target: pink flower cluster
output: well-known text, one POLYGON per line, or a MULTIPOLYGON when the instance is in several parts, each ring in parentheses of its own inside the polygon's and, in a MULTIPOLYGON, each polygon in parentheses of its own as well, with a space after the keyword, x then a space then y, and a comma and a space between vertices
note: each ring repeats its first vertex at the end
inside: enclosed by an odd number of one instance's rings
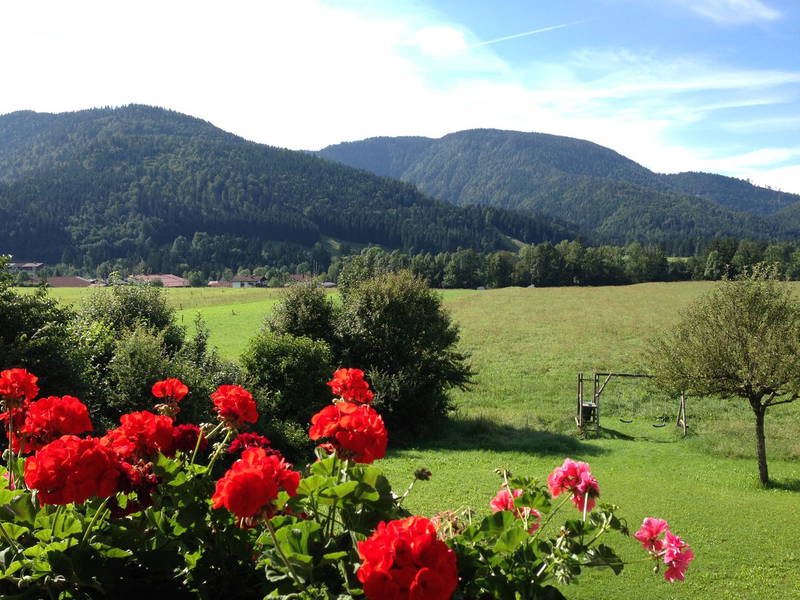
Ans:
POLYGON ((556 498, 563 492, 568 492, 572 494, 571 500, 577 509, 583 511, 591 511, 595 505, 595 498, 601 494, 597 480, 592 475, 587 463, 573 461, 566 457, 561 467, 557 467, 548 477, 548 483, 551 495, 556 498))
POLYGON ((649 551, 652 557, 657 560, 662 558, 667 568, 663 576, 668 582, 683 581, 689 564, 694 558, 694 553, 684 541, 678 536, 673 534, 665 520, 648 517, 644 519, 641 527, 633 536, 642 543, 642 547, 649 551))
POLYGON ((517 518, 525 520, 528 526, 528 533, 534 533, 539 527, 541 520, 541 515, 537 510, 530 507, 515 507, 514 499, 520 497, 523 493, 523 489, 515 489, 510 494, 508 489, 502 488, 495 496, 490 503, 493 513, 499 512, 503 510, 511 511, 517 518))

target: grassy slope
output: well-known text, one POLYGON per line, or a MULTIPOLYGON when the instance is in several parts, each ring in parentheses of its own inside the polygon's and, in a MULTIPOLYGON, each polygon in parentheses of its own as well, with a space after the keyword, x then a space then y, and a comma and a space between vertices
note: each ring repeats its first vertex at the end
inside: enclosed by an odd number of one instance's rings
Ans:
MULTIPOLYGON (((675 401, 655 397, 638 384, 610 384, 603 398, 605 436, 581 441, 572 435, 575 376, 578 371, 635 369, 636 356, 647 340, 678 318, 678 310, 712 286, 704 282, 601 288, 505 289, 485 292, 449 291, 444 294, 446 304, 462 328, 462 346, 473 353, 473 363, 479 373, 474 390, 455 394, 457 414, 435 440, 418 447, 394 451, 382 464, 397 489, 403 489, 415 467, 426 464, 435 473, 432 480, 418 485, 406 504, 412 511, 429 516, 442 509, 470 505, 482 513, 500 483, 492 469, 504 465, 516 473, 543 477, 566 456, 589 461, 600 483, 604 500, 618 504, 634 529, 646 515, 663 517, 694 546, 697 556, 686 583, 671 586, 649 573, 647 563, 631 564, 620 577, 594 571, 568 590, 569 598, 598 599, 645 597, 692 599, 785 598, 800 597, 800 555, 794 542, 800 486, 798 406, 779 407, 767 419, 771 475, 784 489, 761 490, 756 483, 752 419, 742 403, 690 399, 688 409, 693 435, 683 441, 670 426, 658 430, 650 426, 662 412, 674 419, 675 401), (631 424, 619 422, 619 417, 634 418, 631 424)), ((199 309, 211 327, 212 339, 226 356, 236 357, 275 301, 276 290, 169 290, 168 297, 188 324, 199 309)), ((634 540, 609 539, 631 561, 642 556, 634 540)), ((58 296, 74 302, 85 292, 55 291, 58 296)))

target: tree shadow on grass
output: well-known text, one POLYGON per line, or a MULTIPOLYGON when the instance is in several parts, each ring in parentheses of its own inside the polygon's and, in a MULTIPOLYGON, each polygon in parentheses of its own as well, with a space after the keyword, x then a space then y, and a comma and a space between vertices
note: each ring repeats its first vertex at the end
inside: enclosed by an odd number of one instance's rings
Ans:
POLYGON ((800 492, 800 479, 790 478, 792 479, 786 479, 778 480, 772 479, 767 486, 768 489, 778 489, 787 491, 800 492))
POLYGON ((480 417, 460 417, 444 421, 438 429, 440 433, 414 445, 418 448, 427 449, 469 450, 479 449, 500 452, 522 452, 541 455, 576 456, 600 455, 608 450, 572 436, 548 431, 497 423, 489 419, 480 417))

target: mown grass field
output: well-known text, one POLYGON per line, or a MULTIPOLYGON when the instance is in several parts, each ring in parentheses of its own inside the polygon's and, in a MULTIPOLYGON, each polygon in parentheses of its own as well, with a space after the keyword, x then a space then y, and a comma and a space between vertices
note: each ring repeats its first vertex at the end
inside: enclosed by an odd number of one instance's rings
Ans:
MULTIPOLYGON (((416 467, 426 465, 434 474, 431 481, 418 483, 406 506, 427 517, 440 510, 468 505, 483 515, 501 480, 492 471, 500 466, 542 479, 567 456, 589 462, 602 490, 602 500, 618 504, 634 531, 646 515, 664 518, 695 548, 696 556, 685 583, 670 585, 649 572, 649 563, 631 563, 619 578, 605 572, 592 572, 564 592, 572 599, 622 599, 641 597, 680 599, 800 598, 800 550, 795 540, 800 518, 800 404, 777 408, 767 416, 767 447, 775 489, 763 490, 757 484, 752 417, 743 401, 689 399, 690 437, 682 439, 672 426, 652 428, 662 415, 674 420, 678 402, 651 393, 638 383, 610 383, 603 396, 603 435, 582 440, 574 435, 575 376, 579 372, 637 370, 640 353, 649 339, 678 319, 680 309, 713 286, 707 283, 658 283, 609 288, 560 288, 446 292, 445 303, 462 330, 462 347, 472 353, 472 362, 478 373, 473 390, 454 394, 457 411, 432 440, 412 448, 395 450, 382 463, 398 491, 404 488, 416 467)), ((211 328, 213 341, 224 355, 235 358, 277 300, 276 290, 170 290, 167 295, 187 325, 199 310, 211 328)), ((634 540, 610 536, 607 541, 629 561, 645 556, 634 540)), ((65 300, 76 301, 86 292, 63 294, 65 300)))

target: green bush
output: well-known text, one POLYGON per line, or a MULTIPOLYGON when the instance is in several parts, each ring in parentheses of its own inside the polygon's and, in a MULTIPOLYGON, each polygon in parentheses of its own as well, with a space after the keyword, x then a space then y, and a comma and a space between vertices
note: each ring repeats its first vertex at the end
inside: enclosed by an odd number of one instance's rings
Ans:
POLYGON ((85 301, 80 312, 81 319, 86 323, 101 321, 109 324, 114 331, 118 333, 135 328, 139 323, 144 323, 149 329, 162 332, 167 349, 170 353, 174 353, 181 348, 184 338, 184 329, 176 324, 174 308, 168 305, 162 289, 151 286, 135 286, 113 285, 112 286, 94 291, 85 301))
POLYGON ((57 395, 82 393, 87 387, 81 376, 84 369, 84 358, 79 350, 77 336, 70 326, 74 314, 70 308, 59 305, 57 301, 48 295, 45 288, 39 288, 34 294, 17 294, 10 286, 12 278, 6 269, 7 257, 0 256, 0 364, 3 368, 22 367, 42 374, 39 384, 43 395, 57 395))
POLYGON ((371 380, 376 393, 375 406, 381 412, 394 438, 424 433, 451 409, 448 392, 452 387, 467 388, 473 374, 467 363, 468 356, 456 350, 459 334, 458 327, 444 310, 440 296, 428 288, 424 281, 406 270, 370 279, 354 287, 344 300, 337 328, 343 349, 341 359, 343 366, 362 368, 371 380))
POLYGON ((266 324, 271 331, 277 334, 289 334, 295 336, 303 336, 318 340, 324 340, 330 344, 335 340, 334 327, 337 312, 336 307, 332 301, 325 293, 323 289, 312 284, 298 284, 290 287, 285 290, 280 301, 275 306, 271 317, 266 324))
POLYGON ((280 442, 299 452, 310 447, 306 431, 312 415, 331 402, 332 393, 325 383, 330 377, 333 370, 331 350, 326 342, 287 334, 282 335, 263 330, 251 339, 240 360, 246 374, 249 385, 259 403, 259 411, 262 416, 261 430, 276 442, 280 442))

